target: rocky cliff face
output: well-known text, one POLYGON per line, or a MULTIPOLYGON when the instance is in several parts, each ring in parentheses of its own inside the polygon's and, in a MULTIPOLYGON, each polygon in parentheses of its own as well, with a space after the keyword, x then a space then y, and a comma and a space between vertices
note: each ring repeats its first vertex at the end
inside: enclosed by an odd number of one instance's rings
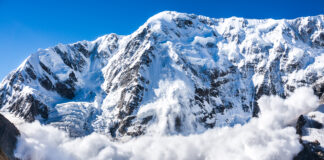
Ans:
POLYGON ((15 150, 18 136, 20 136, 20 133, 16 127, 7 119, 2 115, 0 113, 0 159, 7 160, 15 160, 14 151, 15 150))
POLYGON ((324 149, 323 151, 324 145, 324 132, 323 128, 324 120, 324 106, 322 103, 316 110, 304 115, 300 115, 297 121, 296 125, 296 129, 297 133, 300 137, 300 142, 303 146, 303 150, 295 157, 295 160, 310 159, 319 160, 324 159, 324 149))
POLYGON ((183 134, 198 133, 216 126, 229 126, 239 123, 245 123, 252 117, 258 115, 259 110, 256 101, 263 95, 278 95, 285 98, 296 88, 303 86, 313 87, 316 94, 323 99, 324 85, 324 54, 324 16, 304 17, 291 20, 280 20, 266 19, 262 20, 238 18, 216 19, 194 15, 167 11, 158 14, 150 18, 147 22, 131 35, 121 36, 114 34, 105 35, 94 41, 84 41, 66 45, 60 44, 54 47, 38 51, 29 57, 14 71, 4 79, 0 86, 0 102, 1 112, 9 111, 29 121, 39 120, 43 123, 53 125, 69 132, 71 136, 82 136, 94 132, 102 133, 114 137, 136 136, 144 134, 183 134))

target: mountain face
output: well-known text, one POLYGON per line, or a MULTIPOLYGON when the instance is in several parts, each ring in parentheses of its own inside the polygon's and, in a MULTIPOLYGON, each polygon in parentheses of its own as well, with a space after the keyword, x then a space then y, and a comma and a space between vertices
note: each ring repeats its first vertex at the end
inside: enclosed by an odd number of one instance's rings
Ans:
POLYGON ((216 19, 195 15, 166 11, 153 16, 135 32, 127 36, 121 36, 114 34, 105 35, 93 41, 84 41, 66 45, 60 44, 52 48, 42 49, 28 57, 19 67, 5 78, 0 85, 0 106, 2 112, 11 112, 30 122, 38 120, 45 124, 53 125, 68 132, 73 137, 83 136, 93 132, 105 134, 116 138, 138 136, 144 134, 184 134, 198 133, 217 126, 232 126, 239 123, 243 124, 253 117, 258 115, 259 109, 256 101, 263 95, 278 95, 284 98, 292 93, 296 88, 304 86, 312 87, 317 95, 323 99, 324 85, 324 32, 324 16, 304 17, 291 20, 280 20, 266 19, 262 20, 238 18, 216 19))

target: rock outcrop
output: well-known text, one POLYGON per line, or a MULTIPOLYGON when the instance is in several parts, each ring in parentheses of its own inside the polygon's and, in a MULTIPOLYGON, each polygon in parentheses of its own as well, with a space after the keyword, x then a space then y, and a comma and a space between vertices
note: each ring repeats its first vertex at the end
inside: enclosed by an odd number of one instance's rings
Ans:
POLYGON ((2 115, 0 113, 0 159, 7 160, 7 159, 11 160, 15 160, 16 159, 14 156, 14 151, 16 147, 17 141, 18 136, 20 136, 20 133, 16 127, 7 119, 2 115))

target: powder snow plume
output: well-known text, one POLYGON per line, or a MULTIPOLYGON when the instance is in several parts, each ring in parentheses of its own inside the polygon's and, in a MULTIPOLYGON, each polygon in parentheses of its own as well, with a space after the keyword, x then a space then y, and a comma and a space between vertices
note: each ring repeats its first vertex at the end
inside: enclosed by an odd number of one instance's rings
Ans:
MULTIPOLYGON (((30 123, 26 123, 16 120, 9 116, 7 116, 10 120, 14 122, 22 133, 15 154, 19 158, 26 160, 30 159, 37 160, 55 160, 59 159, 80 160, 128 159, 132 160, 147 159, 167 160, 171 159, 188 160, 206 159, 207 160, 217 159, 230 160, 234 159, 243 160, 272 160, 291 159, 302 149, 295 129, 293 126, 296 118, 300 115, 315 109, 318 105, 318 99, 310 88, 298 88, 288 99, 283 99, 277 96, 264 96, 258 101, 261 111, 259 118, 253 118, 243 125, 238 124, 232 127, 213 128, 201 134, 194 134, 186 136, 180 135, 171 136, 160 134, 147 135, 124 142, 114 142, 106 136, 95 133, 79 138, 69 138, 66 133, 51 126, 47 126, 43 125, 38 122, 30 123)), ((168 100, 163 90, 167 91, 167 87, 160 86, 159 92, 163 100, 168 100)), ((181 96, 185 96, 183 90, 172 88, 173 95, 181 96)), ((167 103, 172 104, 177 102, 171 100, 167 103)), ((160 84, 169 85, 171 82, 160 84)), ((155 105, 162 105, 162 103, 155 103, 155 105)), ((175 83, 185 84, 178 81, 175 83)))

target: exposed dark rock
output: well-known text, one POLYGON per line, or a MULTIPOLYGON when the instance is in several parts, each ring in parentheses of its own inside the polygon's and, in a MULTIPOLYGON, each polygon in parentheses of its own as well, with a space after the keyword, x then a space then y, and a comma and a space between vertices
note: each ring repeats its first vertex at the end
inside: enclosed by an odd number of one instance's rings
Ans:
POLYGON ((311 118, 303 116, 304 115, 300 115, 297 121, 296 126, 296 131, 298 132, 295 132, 301 136, 303 136, 303 128, 310 128, 321 129, 323 126, 324 125, 319 122, 311 118))
POLYGON ((65 52, 60 50, 59 47, 54 47, 54 51, 58 54, 59 54, 64 63, 68 66, 76 71, 82 71, 83 67, 86 63, 86 62, 79 53, 75 53, 77 54, 73 56, 65 52))
POLYGON ((195 100, 200 101, 198 102, 203 103, 206 99, 208 102, 209 93, 210 93, 209 89, 203 88, 196 88, 195 91, 196 95, 195 93, 195 100))
POLYGON ((127 131, 127 129, 130 125, 132 121, 132 120, 136 118, 135 116, 129 116, 124 119, 123 120, 120 125, 118 129, 118 132, 122 134, 125 134, 127 131))
POLYGON ((257 102, 255 101, 254 100, 253 105, 254 103, 252 113, 252 117, 258 117, 259 113, 260 113, 260 109, 257 102))
POLYGON ((6 93, 6 91, 4 90, 0 90, 0 108, 2 108, 3 104, 7 103, 6 102, 6 97, 5 99, 6 93))
POLYGON ((265 95, 269 96, 267 95, 270 95, 270 91, 268 86, 267 85, 263 85, 263 83, 259 88, 257 85, 258 90, 257 88, 256 97, 256 99, 260 99, 261 97, 261 96, 265 95))
POLYGON ((181 123, 181 119, 178 115, 175 119, 175 128, 179 133, 181 130, 181 128, 182 124, 181 126, 182 121, 181 123))
POLYGON ((152 61, 150 57, 151 54, 152 56, 152 52, 154 48, 152 47, 151 46, 148 50, 144 50, 146 51, 142 54, 141 58, 141 62, 140 60, 141 64, 147 65, 145 66, 149 66, 149 65, 152 61))
POLYGON ((297 88, 296 87, 288 85, 286 85, 286 88, 291 92, 295 92, 293 91, 297 88))
POLYGON ((111 127, 109 128, 109 132, 112 137, 116 137, 116 132, 118 128, 119 124, 117 123, 115 124, 111 127))
POLYGON ((318 46, 324 46, 324 32, 321 32, 319 35, 314 38, 313 43, 318 46))
POLYGON ((55 89, 57 92, 58 93, 63 97, 69 99, 73 99, 75 96, 74 91, 76 90, 73 88, 69 87, 65 84, 61 82, 59 82, 55 84, 55 89))
POLYGON ((319 142, 317 141, 313 142, 302 142, 300 143, 304 146, 303 147, 302 151, 297 154, 294 158, 293 160, 324 160, 324 153, 320 146, 319 142))
POLYGON ((220 106, 216 106, 216 108, 218 112, 218 113, 222 113, 223 114, 226 108, 224 108, 226 107, 222 105, 220 106))
POLYGON ((305 23, 296 22, 301 24, 298 24, 300 29, 298 29, 298 38, 305 42, 308 42, 310 38, 310 34, 311 36, 317 29, 316 30, 317 26, 316 28, 316 22, 310 19, 305 19, 306 23, 304 22, 305 23))
POLYGON ((74 44, 74 47, 86 57, 89 58, 91 54, 91 52, 90 52, 86 49, 85 48, 82 44, 78 43, 74 44))
POLYGON ((249 112, 250 108, 250 107, 245 104, 244 105, 243 103, 242 108, 244 112, 249 112))
POLYGON ((190 20, 181 19, 179 18, 180 19, 175 19, 176 25, 180 28, 187 27, 191 27, 193 24, 194 23, 190 20))
POLYGON ((298 153, 299 154, 294 157, 294 160, 323 160, 324 158, 324 152, 320 145, 320 144, 317 140, 313 142, 309 142, 305 141, 302 140, 302 136, 304 135, 304 131, 303 129, 304 127, 309 128, 315 128, 319 129, 322 128, 322 124, 314 120, 305 118, 305 116, 301 115, 300 115, 297 121, 296 126, 296 132, 300 137, 300 142, 303 146, 303 147, 302 151, 298 153))
POLYGON ((144 134, 144 131, 143 131, 141 126, 138 126, 137 130, 134 132, 135 131, 131 132, 127 132, 127 135, 132 137, 136 137, 140 136, 144 134))
POLYGON ((8 156, 1 150, 3 149, 0 149, 0 160, 9 160, 8 156))
POLYGON ((214 48, 217 47, 214 43, 208 42, 206 45, 206 47, 210 48, 214 48))
POLYGON ((67 56, 69 55, 65 52, 63 52, 58 48, 60 47, 55 47, 54 49, 56 53, 60 55, 64 63, 71 68, 73 68, 71 63, 68 59, 67 56))
POLYGON ((132 87, 128 90, 123 90, 121 95, 119 103, 117 107, 121 109, 120 110, 118 114, 118 118, 123 119, 128 116, 131 115, 140 102, 142 101, 143 93, 144 88, 140 85, 137 85, 132 87), (127 92, 129 92, 131 93, 131 97, 129 99, 125 99, 125 96, 127 92))
POLYGON ((27 74, 33 79, 35 80, 36 79, 36 75, 33 70, 32 68, 28 67, 26 69, 27 74))
POLYGON ((38 100, 36 99, 31 95, 27 95, 26 97, 21 97, 16 100, 15 101, 13 104, 11 104, 9 108, 10 112, 14 112, 17 115, 24 118, 26 121, 30 122, 34 121, 36 116, 39 115, 43 118, 46 119, 48 118, 48 107, 44 104, 38 100))
POLYGON ((319 83, 321 84, 317 84, 313 86, 314 94, 318 96, 320 98, 321 98, 324 92, 324 83, 319 83))
POLYGON ((54 87, 50 79, 46 76, 42 77, 44 78, 39 78, 38 81, 40 82, 41 86, 48 90, 50 90, 54 89, 54 87))
POLYGON ((303 115, 300 115, 297 121, 296 126, 296 133, 301 136, 302 136, 303 132, 303 128, 307 121, 306 120, 303 115))
POLYGON ((17 138, 20 134, 17 128, 7 119, 2 115, 0 113, 0 159, 4 159, 15 160, 14 153, 15 147, 16 149, 17 138))
POLYGON ((42 69, 50 75, 52 75, 52 73, 50 69, 43 63, 40 61, 39 63, 42 69))
POLYGON ((130 56, 132 56, 134 53, 134 51, 138 50, 141 45, 142 42, 146 36, 148 32, 148 28, 144 28, 139 34, 126 45, 125 50, 125 55, 130 56))
POLYGON ((141 122, 141 124, 146 124, 153 119, 153 116, 149 116, 144 118, 143 119, 141 122))
MULTIPOLYGON (((118 67, 112 70, 113 77, 118 78, 118 84, 107 84, 106 92, 114 91, 117 87, 126 87, 122 91, 120 96, 119 101, 116 107, 120 109, 118 112, 117 117, 123 120, 117 125, 119 130, 115 131, 117 126, 111 128, 112 135, 116 135, 117 133, 123 135, 137 136, 143 133, 144 128, 140 127, 135 127, 131 132, 127 130, 131 122, 126 118, 132 117, 134 120, 134 124, 148 123, 153 117, 147 117, 142 120, 137 119, 137 117, 133 116, 134 112, 142 101, 145 88, 143 87, 151 83, 142 76, 140 76, 139 72, 150 65, 154 56, 151 54, 155 47, 149 47, 149 49, 144 50, 139 56, 139 61, 130 67, 128 63, 122 69, 118 67)), ((132 56, 138 48, 143 46, 136 45, 145 39, 149 37, 150 28, 144 28, 134 39, 127 44, 125 51, 125 56, 132 56)))
POLYGON ((72 81, 77 82, 78 81, 76 77, 74 72, 72 71, 69 75, 69 77, 72 81))
POLYGON ((14 72, 13 76, 12 74, 9 80, 9 85, 12 86, 13 86, 14 83, 17 77, 18 73, 17 71, 15 74, 14 72))

